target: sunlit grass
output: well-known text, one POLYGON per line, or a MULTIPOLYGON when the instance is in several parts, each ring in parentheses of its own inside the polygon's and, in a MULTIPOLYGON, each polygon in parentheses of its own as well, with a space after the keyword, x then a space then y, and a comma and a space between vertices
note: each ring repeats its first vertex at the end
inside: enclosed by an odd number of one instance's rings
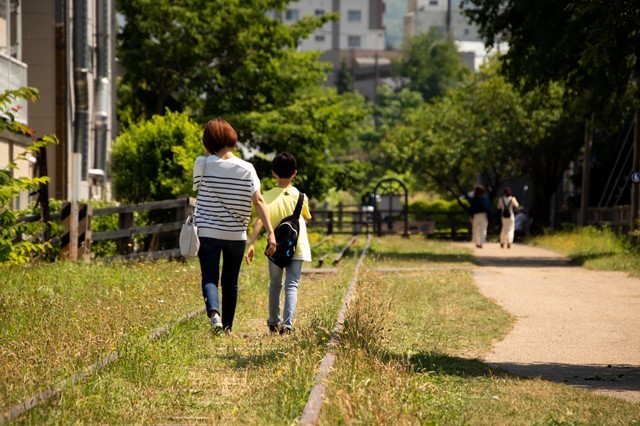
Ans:
POLYGON ((254 264, 243 267, 240 279, 240 292, 234 330, 231 334, 214 335, 207 319, 202 314, 174 328, 166 335, 155 341, 128 339, 120 348, 123 357, 79 385, 65 388, 62 395, 28 413, 20 420, 30 424, 107 423, 116 424, 148 423, 159 424, 290 424, 300 415, 311 387, 317 364, 322 356, 355 264, 356 255, 350 255, 338 266, 345 271, 339 274, 302 275, 294 335, 270 335, 267 328, 268 276, 265 256, 258 256, 254 264))
POLYGON ((609 229, 597 229, 593 227, 583 227, 585 228, 569 229, 550 233, 530 239, 531 244, 550 249, 564 254, 572 259, 577 263, 586 267, 599 270, 625 271, 635 276, 640 276, 640 249, 632 246, 629 240, 617 236, 609 229))
POLYGON ((377 261, 368 263, 368 267, 359 283, 357 296, 348 313, 335 367, 331 375, 320 424, 477 424, 481 425, 582 424, 637 424, 640 417, 640 405, 601 396, 571 387, 538 379, 523 379, 492 369, 481 361, 482 355, 497 341, 502 339, 511 328, 514 320, 506 312, 479 294, 469 271, 457 270, 382 272, 372 269, 396 263, 398 253, 413 253, 410 259, 404 258, 405 265, 427 265, 440 254, 465 256, 465 249, 442 243, 435 246, 419 240, 398 240, 383 246, 384 239, 376 242, 377 261))
MULTIPOLYGON (((264 425, 297 423, 307 401, 317 367, 324 354, 339 309, 365 239, 363 235, 339 265, 337 274, 304 274, 301 279, 294 335, 271 335, 266 325, 268 297, 267 259, 260 254, 252 266, 242 266, 240 292, 233 333, 216 335, 203 313, 170 329, 168 333, 153 341, 144 338, 151 330, 172 322, 202 305, 197 261, 98 265, 63 264, 11 270, 1 284, 0 348, 3 358, 12 360, 2 367, 5 405, 46 388, 116 348, 122 355, 120 359, 78 384, 63 387, 61 394, 17 419, 18 424, 194 424, 264 425), (50 323, 53 336, 41 350, 41 334, 45 334, 50 323), (25 352, 25 360, 5 357, 25 352), (153 301, 148 308, 142 300, 153 301), (23 379, 21 368, 28 369, 23 379)), ((479 293, 469 269, 474 267, 471 251, 461 246, 418 238, 386 237, 375 240, 357 283, 357 295, 349 309, 325 397, 319 424, 635 424, 640 418, 640 406, 543 380, 522 379, 492 369, 480 361, 483 354, 510 331, 514 318, 479 293), (411 269, 390 272, 378 269, 391 266, 411 269)), ((327 240, 313 256, 341 247, 348 237, 327 240)))
POLYGON ((188 263, 160 261, 145 263, 133 263, 91 264, 75 263, 38 264, 27 267, 4 268, 0 291, 0 404, 4 407, 10 406, 30 395, 94 362, 120 346, 127 336, 140 338, 155 329, 199 307, 201 303, 199 268, 195 262, 188 263))

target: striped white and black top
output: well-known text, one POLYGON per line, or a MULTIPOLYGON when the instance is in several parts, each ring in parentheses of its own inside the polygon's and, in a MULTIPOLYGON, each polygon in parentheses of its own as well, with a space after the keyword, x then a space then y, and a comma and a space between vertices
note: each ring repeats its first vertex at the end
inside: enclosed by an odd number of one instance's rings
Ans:
POLYGON ((197 208, 195 218, 199 236, 228 240, 246 240, 248 226, 252 208, 252 196, 256 191, 260 191, 260 181, 252 164, 234 156, 224 160, 214 155, 206 157, 199 157, 195 159, 193 175, 193 189, 198 191, 197 198, 197 208), (203 169, 204 173, 201 180, 203 169))

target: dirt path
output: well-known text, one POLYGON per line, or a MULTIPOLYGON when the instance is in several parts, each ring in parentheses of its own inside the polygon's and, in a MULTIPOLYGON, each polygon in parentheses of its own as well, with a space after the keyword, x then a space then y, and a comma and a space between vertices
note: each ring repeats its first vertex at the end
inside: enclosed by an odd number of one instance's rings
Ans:
POLYGON ((485 362, 522 376, 537 377, 562 382, 635 402, 640 404, 640 279, 630 278, 623 273, 593 271, 570 265, 567 259, 556 253, 538 248, 516 244, 510 249, 501 249, 497 243, 488 243, 482 249, 472 248, 481 266, 474 271, 474 278, 482 293, 494 300, 517 318, 514 329, 485 356, 485 362))

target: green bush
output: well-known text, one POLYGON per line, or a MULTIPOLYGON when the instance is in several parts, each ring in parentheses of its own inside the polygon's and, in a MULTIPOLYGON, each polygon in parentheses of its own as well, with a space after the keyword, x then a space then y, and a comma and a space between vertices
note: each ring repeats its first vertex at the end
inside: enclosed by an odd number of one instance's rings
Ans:
POLYGON ((128 203, 137 203, 170 199, 183 195, 193 195, 192 186, 192 177, 193 163, 196 156, 205 154, 201 141, 202 128, 185 114, 167 111, 165 116, 155 116, 151 119, 132 124, 118 137, 113 146, 112 157, 113 186, 116 199, 128 203))
POLYGON ((447 216, 446 213, 460 213, 464 211, 460 205, 454 200, 450 201, 442 199, 429 202, 420 200, 409 204, 409 208, 408 211, 411 219, 416 220, 432 220, 438 222, 447 220, 447 216))

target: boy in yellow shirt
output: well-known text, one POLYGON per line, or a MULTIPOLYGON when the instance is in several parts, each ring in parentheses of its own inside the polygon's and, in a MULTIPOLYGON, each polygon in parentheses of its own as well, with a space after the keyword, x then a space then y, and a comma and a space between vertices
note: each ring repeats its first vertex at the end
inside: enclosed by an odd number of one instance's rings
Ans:
MULTIPOLYGON (((305 219, 312 219, 308 206, 308 200, 305 196, 299 221, 299 232, 296 249, 292 262, 286 267, 282 269, 269 260, 270 285, 269 290, 269 315, 267 323, 271 332, 289 333, 292 331, 297 299, 298 288, 303 261, 312 261, 311 252, 306 229, 305 219), (286 270, 286 275, 284 281, 284 304, 283 315, 280 317, 280 297, 283 287, 283 276, 286 270)), ((272 162, 272 174, 278 185, 262 195, 268 207, 269 217, 272 224, 276 227, 284 218, 293 214, 296 204, 301 193, 291 183, 297 173, 297 162, 293 156, 285 151, 276 155, 272 162)), ((263 226, 262 221, 258 218, 254 223, 254 228, 248 246, 245 258, 248 265, 252 263, 255 253, 254 244, 258 237, 263 226)))

